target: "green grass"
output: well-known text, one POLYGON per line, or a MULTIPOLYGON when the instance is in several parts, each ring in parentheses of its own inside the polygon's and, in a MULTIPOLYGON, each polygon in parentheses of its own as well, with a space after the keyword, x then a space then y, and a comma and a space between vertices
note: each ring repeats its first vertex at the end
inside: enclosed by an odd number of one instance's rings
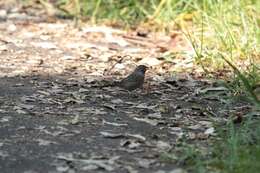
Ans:
POLYGON ((249 120, 243 124, 239 126, 235 126, 234 124, 229 124, 227 131, 223 137, 223 141, 218 142, 218 147, 215 147, 214 151, 215 155, 212 160, 211 166, 218 169, 222 172, 228 172, 241 173, 245 172, 250 173, 257 173, 260 169, 260 165, 257 163, 260 163, 260 133, 259 120, 249 120))
POLYGON ((260 169, 260 165, 257 163, 260 163, 260 128, 259 126, 260 120, 254 119, 250 119, 246 120, 241 124, 237 125, 230 123, 226 126, 219 127, 219 132, 220 136, 217 141, 211 143, 207 149, 200 147, 199 144, 191 144, 183 143, 175 148, 173 152, 167 153, 162 153, 160 158, 162 162, 172 163, 181 167, 188 171, 198 173, 218 172, 225 173, 257 173, 260 169))

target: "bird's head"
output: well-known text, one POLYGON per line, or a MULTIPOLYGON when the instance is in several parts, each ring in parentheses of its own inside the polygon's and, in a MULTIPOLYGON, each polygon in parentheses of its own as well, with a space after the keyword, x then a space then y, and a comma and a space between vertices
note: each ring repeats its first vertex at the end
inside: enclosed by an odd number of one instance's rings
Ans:
POLYGON ((145 74, 145 73, 148 68, 148 67, 144 65, 140 65, 136 67, 135 72, 141 72, 141 73, 145 74))

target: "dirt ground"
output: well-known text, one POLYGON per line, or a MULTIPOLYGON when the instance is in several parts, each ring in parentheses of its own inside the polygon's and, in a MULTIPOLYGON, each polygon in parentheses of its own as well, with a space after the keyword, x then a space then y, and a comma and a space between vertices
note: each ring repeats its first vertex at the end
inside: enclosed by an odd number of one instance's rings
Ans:
POLYGON ((181 51, 186 51, 188 55, 192 55, 189 45, 180 37, 173 39, 164 35, 150 33, 146 36, 140 36, 134 31, 128 32, 101 26, 100 27, 84 26, 80 28, 73 28, 73 22, 59 19, 54 22, 50 22, 42 16, 35 16, 28 12, 17 8, 2 13, 0 25, 0 152, 0 173, 23 172, 29 173, 62 172, 85 172, 152 173, 175 173, 185 172, 186 159, 182 157, 181 148, 187 144, 200 149, 209 149, 212 141, 217 140, 217 131, 215 124, 220 125, 228 121, 230 112, 237 110, 236 106, 246 109, 247 105, 239 102, 235 104, 226 98, 230 95, 229 90, 218 83, 195 75, 192 70, 186 73, 170 73, 171 69, 176 69, 181 67, 193 69, 190 56, 179 57, 170 62, 166 62, 162 58, 166 50, 175 49, 181 51), (143 90, 128 92, 116 87, 106 85, 113 80, 119 80, 134 69, 137 64, 146 64, 150 66, 143 90))

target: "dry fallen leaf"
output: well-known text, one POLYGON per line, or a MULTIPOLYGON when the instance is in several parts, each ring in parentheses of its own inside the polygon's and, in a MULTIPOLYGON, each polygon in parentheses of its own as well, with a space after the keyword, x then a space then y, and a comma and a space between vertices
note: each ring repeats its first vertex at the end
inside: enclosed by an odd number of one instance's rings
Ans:
POLYGON ((129 125, 125 123, 120 123, 110 122, 103 120, 103 124, 106 124, 118 127, 127 126, 129 125))
POLYGON ((100 133, 103 137, 108 138, 120 138, 124 137, 124 135, 120 133, 116 133, 104 132, 101 131, 100 133))
POLYGON ((215 131, 214 127, 213 127, 206 129, 206 131, 204 133, 204 134, 209 135, 213 135, 215 131))

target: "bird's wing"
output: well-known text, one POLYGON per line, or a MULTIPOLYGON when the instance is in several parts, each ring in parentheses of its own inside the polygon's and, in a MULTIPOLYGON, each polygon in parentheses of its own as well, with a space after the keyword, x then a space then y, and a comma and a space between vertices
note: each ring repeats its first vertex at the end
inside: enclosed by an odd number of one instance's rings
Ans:
POLYGON ((124 79, 120 82, 121 87, 122 87, 129 90, 135 89, 139 87, 143 84, 144 78, 144 76, 142 74, 134 73, 132 74, 131 74, 124 79))
POLYGON ((129 83, 136 83, 136 81, 142 81, 144 77, 142 74, 137 73, 133 73, 131 74, 121 81, 124 83, 126 82, 129 83))

